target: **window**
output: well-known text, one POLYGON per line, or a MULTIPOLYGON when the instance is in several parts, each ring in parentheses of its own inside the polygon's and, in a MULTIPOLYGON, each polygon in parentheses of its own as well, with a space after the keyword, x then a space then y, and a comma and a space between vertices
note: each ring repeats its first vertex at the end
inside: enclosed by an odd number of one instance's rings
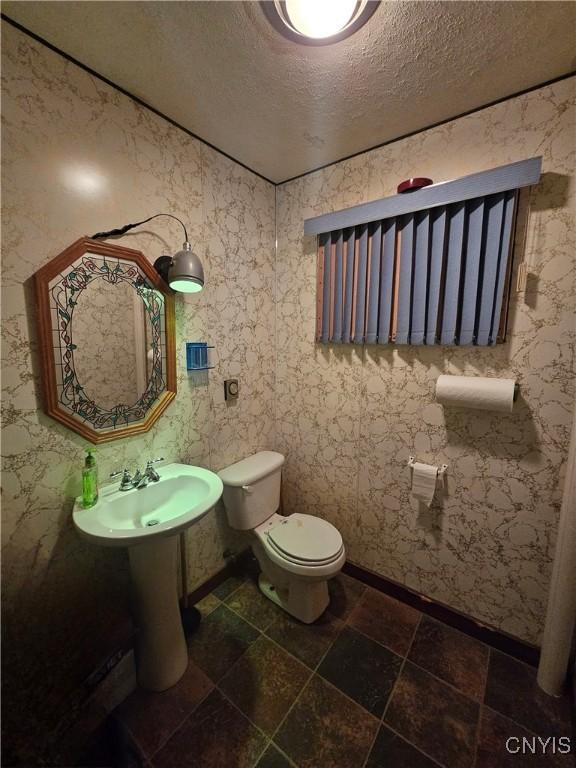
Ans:
POLYGON ((520 188, 535 183, 540 177, 541 157, 452 181, 427 187, 408 196, 399 195, 305 221, 305 233, 318 235, 318 271, 316 340, 325 343, 392 344, 492 345, 503 339, 512 263, 511 257, 520 188))

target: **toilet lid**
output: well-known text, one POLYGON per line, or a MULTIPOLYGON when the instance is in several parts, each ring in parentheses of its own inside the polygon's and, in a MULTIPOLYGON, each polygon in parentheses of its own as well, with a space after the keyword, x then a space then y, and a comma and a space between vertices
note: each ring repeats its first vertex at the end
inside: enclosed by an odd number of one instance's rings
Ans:
POLYGON ((301 560, 314 562, 323 561, 333 558, 342 548, 342 538, 338 530, 328 522, 317 517, 309 515, 294 513, 281 522, 269 531, 268 536, 277 549, 289 556, 301 560))

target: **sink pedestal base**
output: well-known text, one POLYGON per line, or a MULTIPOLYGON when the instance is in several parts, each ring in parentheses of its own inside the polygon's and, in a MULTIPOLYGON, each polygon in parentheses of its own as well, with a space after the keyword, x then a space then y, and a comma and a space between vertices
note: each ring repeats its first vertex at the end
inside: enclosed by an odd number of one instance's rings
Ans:
POLYGON ((142 688, 155 691, 162 691, 176 684, 186 670, 188 663, 188 654, 179 607, 177 581, 177 557, 178 535, 166 537, 157 537, 153 541, 129 547, 129 555, 134 596, 134 609, 137 628, 137 639, 136 654, 138 683, 142 688))

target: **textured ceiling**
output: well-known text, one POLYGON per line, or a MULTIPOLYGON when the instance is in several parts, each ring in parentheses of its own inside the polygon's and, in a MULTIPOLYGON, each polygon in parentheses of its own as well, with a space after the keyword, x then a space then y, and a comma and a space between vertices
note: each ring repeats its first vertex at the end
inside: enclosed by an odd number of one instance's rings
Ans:
POLYGON ((570 72, 575 69, 576 2, 383 2, 366 26, 346 41, 323 47, 300 46, 283 38, 266 21, 258 2, 219 2, 4 2, 2 8, 6 15, 267 178, 279 182, 570 72))

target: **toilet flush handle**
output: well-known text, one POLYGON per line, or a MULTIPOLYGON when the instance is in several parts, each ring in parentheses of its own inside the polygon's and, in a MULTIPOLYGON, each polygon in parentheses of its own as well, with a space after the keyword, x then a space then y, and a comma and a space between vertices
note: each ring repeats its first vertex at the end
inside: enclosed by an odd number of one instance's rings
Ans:
POLYGON ((253 493, 254 489, 254 487, 250 485, 243 485, 242 488, 243 491, 248 494, 253 493))

